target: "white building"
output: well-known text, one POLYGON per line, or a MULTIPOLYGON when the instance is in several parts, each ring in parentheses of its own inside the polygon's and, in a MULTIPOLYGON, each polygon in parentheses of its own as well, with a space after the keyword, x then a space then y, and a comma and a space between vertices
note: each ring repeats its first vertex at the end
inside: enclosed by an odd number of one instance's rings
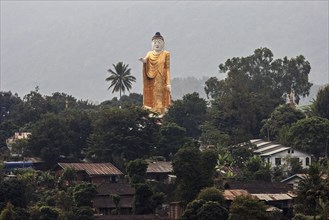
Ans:
POLYGON ((23 152, 23 149, 13 149, 13 147, 12 147, 15 142, 19 140, 28 139, 31 134, 30 132, 16 132, 14 135, 6 140, 6 144, 8 148, 10 151, 10 155, 13 156, 21 156, 23 152))
POLYGON ((268 141, 265 141, 261 139, 255 139, 249 141, 253 144, 257 146, 256 150, 254 150, 254 153, 258 154, 265 161, 271 164, 272 167, 278 166, 287 165, 287 159, 294 159, 298 160, 303 168, 308 168, 311 163, 311 155, 292 148, 288 147, 268 141))

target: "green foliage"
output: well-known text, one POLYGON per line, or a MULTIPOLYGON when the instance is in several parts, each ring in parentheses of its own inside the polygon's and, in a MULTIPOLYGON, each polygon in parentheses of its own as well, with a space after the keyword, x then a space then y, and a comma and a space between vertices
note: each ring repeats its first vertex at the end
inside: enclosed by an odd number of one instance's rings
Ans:
POLYGON ((215 167, 217 163, 217 160, 218 156, 216 152, 212 150, 206 150, 201 153, 200 162, 200 166, 201 174, 200 178, 201 178, 200 182, 201 182, 203 186, 212 186, 213 184, 213 177, 215 173, 215 167))
POLYGON ((226 220, 228 217, 228 212, 220 203, 212 201, 198 200, 194 200, 188 204, 187 207, 184 212, 180 219, 181 220, 201 220, 199 219, 206 220, 226 220))
POLYGON ((66 212, 72 211, 74 204, 72 192, 68 191, 57 190, 56 194, 54 196, 56 207, 57 207, 62 210, 66 212))
POLYGON ((263 126, 261 130, 261 134, 265 137, 269 138, 269 140, 274 140, 278 141, 279 133, 280 135, 280 130, 285 126, 289 126, 297 121, 305 118, 305 115, 300 111, 290 107, 288 104, 283 104, 285 105, 280 105, 277 107, 275 109, 271 114, 270 118, 266 119, 263 120, 263 126))
POLYGON ((191 93, 193 94, 188 94, 184 96, 182 100, 178 100, 174 101, 173 105, 169 108, 164 118, 164 121, 176 123, 178 125, 186 129, 186 135, 190 137, 197 138, 201 135, 201 125, 205 119, 207 109, 207 105, 206 101, 202 98, 200 98, 198 93, 191 93))
POLYGON ((15 207, 14 210, 14 216, 16 220, 28 220, 32 219, 30 217, 30 213, 26 209, 18 207, 15 207))
POLYGON ((198 210, 207 202, 204 200, 193 200, 192 202, 188 203, 188 204, 185 210, 180 219, 181 220, 198 220, 197 216, 198 210))
POLYGON ((148 184, 141 183, 135 185, 135 190, 136 188, 133 204, 133 210, 135 214, 150 214, 155 212, 156 208, 163 204, 164 200, 164 193, 155 191, 155 190, 151 188, 148 184))
POLYGON ((97 117, 95 116, 93 127, 94 128, 89 140, 89 144, 87 156, 94 161, 99 162, 112 162, 120 168, 124 168, 125 161, 133 160, 139 158, 147 158, 150 154, 152 148, 157 145, 158 131, 159 125, 156 124, 156 119, 148 117, 148 112, 144 111, 140 108, 129 108, 125 109, 113 108, 106 108, 97 112, 97 117))
POLYGON ((317 116, 324 118, 329 119, 329 85, 324 86, 326 87, 321 88, 318 92, 315 100, 313 103, 313 110, 317 116))
POLYGON ((127 67, 130 66, 122 63, 124 62, 118 62, 116 65, 112 64, 114 68, 114 70, 110 69, 108 71, 110 74, 110 76, 106 78, 106 81, 110 81, 111 83, 109 87, 107 88, 109 89, 113 87, 112 93, 117 92, 119 91, 120 95, 120 100, 121 98, 121 92, 125 92, 126 88, 128 91, 130 90, 132 86, 132 82, 136 82, 136 78, 130 74, 131 69, 127 67))
POLYGON ((227 220, 228 218, 228 211, 222 206, 217 202, 209 201, 208 201, 198 210, 197 215, 197 219, 200 220, 227 220))
POLYGON ((62 181, 67 181, 69 184, 76 180, 76 170, 69 168, 65 168, 61 174, 60 179, 62 181))
POLYGON ((106 106, 109 107, 118 107, 127 108, 133 106, 142 106, 143 98, 144 97, 140 94, 134 93, 129 93, 129 95, 122 95, 120 100, 119 101, 117 97, 112 98, 111 100, 107 100, 101 103, 100 106, 102 108, 106 106))
POLYGON ((223 149, 225 153, 226 149, 227 150, 233 158, 233 165, 238 167, 241 168, 245 167, 247 161, 254 155, 253 150, 255 149, 255 145, 252 144, 248 142, 249 143, 234 145, 232 145, 228 147, 223 149))
POLYGON ((148 185, 144 184, 138 184, 135 186, 136 188, 133 204, 133 209, 135 214, 148 214, 153 213, 155 206, 154 208, 154 204, 152 200, 152 196, 153 194, 151 190, 148 185))
POLYGON ((196 200, 201 200, 217 202, 221 205, 224 205, 225 201, 223 194, 221 191, 214 187, 209 187, 201 190, 197 196, 196 200))
POLYGON ((301 204, 303 207, 303 213, 306 214, 315 216, 320 214, 320 209, 323 215, 328 215, 328 213, 322 211, 321 208, 321 203, 324 208, 329 202, 329 183, 328 179, 325 179, 326 173, 321 170, 321 166, 317 163, 310 165, 306 178, 305 176, 299 183, 297 194, 297 204, 301 204))
POLYGON ((254 220, 258 220, 260 219, 265 220, 267 219, 266 212, 266 206, 261 202, 252 198, 252 197, 248 195, 249 196, 239 196, 234 199, 230 207, 230 211, 229 220, 238 220, 243 219, 254 220))
POLYGON ((201 153, 197 148, 190 146, 186 146, 188 147, 181 148, 175 155, 172 162, 174 172, 177 177, 176 184, 177 182, 177 192, 179 199, 187 203, 193 200, 202 188, 213 185, 212 178, 215 171, 215 166, 217 162, 217 156, 215 152, 207 151, 201 153))
POLYGON ((230 136, 227 134, 219 130, 213 125, 210 122, 206 121, 201 127, 202 133, 200 138, 203 144, 210 145, 219 145, 223 147, 228 146, 228 145, 230 142, 230 136))
POLYGON ((119 204, 119 203, 121 199, 121 197, 120 196, 116 194, 115 194, 110 195, 112 196, 112 200, 116 207, 117 209, 119 204))
POLYGON ((254 156, 249 158, 241 172, 236 176, 237 179, 241 181, 253 181, 251 180, 265 181, 270 182, 271 180, 271 171, 270 164, 269 164, 265 162, 258 156, 254 156))
POLYGON ((40 211, 40 215, 39 220, 57 220, 60 213, 58 209, 48 206, 43 206, 39 209, 40 211))
POLYGON ((25 208, 26 206, 28 201, 25 192, 26 194, 26 185, 23 180, 13 179, 8 179, 10 180, 1 181, 0 184, 0 209, 3 208, 9 201, 13 206, 18 207, 20 207, 25 208))
POLYGON ((313 220, 315 219, 311 216, 307 216, 300 213, 297 213, 293 218, 293 220, 313 220))
POLYGON ((73 198, 77 207, 87 206, 91 207, 92 205, 92 200, 96 195, 97 193, 96 186, 90 183, 80 183, 73 188, 73 198))
POLYGON ((155 151, 156 156, 157 155, 161 155, 168 159, 171 159, 172 157, 178 150, 187 140, 186 133, 186 129, 179 126, 175 123, 168 122, 164 122, 161 126, 159 132, 159 144, 155 151))
POLYGON ((76 220, 93 220, 94 218, 93 209, 91 207, 87 206, 83 206, 78 208, 74 211, 75 219, 76 220))
POLYGON ((76 159, 79 158, 81 154, 81 150, 86 147, 86 140, 89 135, 91 128, 91 123, 88 115, 84 112, 66 111, 65 113, 59 114, 48 113, 42 116, 40 120, 35 123, 31 129, 32 135, 28 141, 28 148, 25 154, 35 156, 40 156, 45 162, 49 169, 50 168, 57 163, 61 155, 66 157, 74 155, 76 159))
POLYGON ((149 164, 145 161, 141 159, 138 159, 128 162, 127 167, 127 173, 129 178, 130 184, 134 185, 137 184, 141 183, 145 183, 146 179, 146 172, 148 165, 149 164))
POLYGON ((5 205, 7 206, 1 211, 0 216, 0 220, 13 220, 15 219, 14 215, 14 211, 13 210, 14 206, 9 202, 5 205))
POLYGON ((226 78, 220 81, 215 78, 211 78, 206 83, 206 93, 213 98, 209 114, 212 125, 222 132, 230 136, 230 144, 240 143, 253 137, 258 136, 261 126, 261 120, 268 118, 270 114, 279 104, 283 104, 285 100, 281 97, 287 97, 293 91, 297 104, 299 100, 299 97, 308 95, 310 88, 312 84, 308 82, 308 76, 310 69, 310 64, 302 55, 289 59, 285 57, 282 59, 273 60, 273 53, 267 48, 259 48, 254 51, 254 54, 246 57, 236 57, 229 59, 223 64, 219 65, 220 72, 228 74, 226 78))
POLYGON ((291 126, 288 136, 291 146, 297 149, 314 155, 315 157, 324 156, 327 146, 329 138, 329 120, 324 118, 316 117, 310 117, 298 121, 291 126))

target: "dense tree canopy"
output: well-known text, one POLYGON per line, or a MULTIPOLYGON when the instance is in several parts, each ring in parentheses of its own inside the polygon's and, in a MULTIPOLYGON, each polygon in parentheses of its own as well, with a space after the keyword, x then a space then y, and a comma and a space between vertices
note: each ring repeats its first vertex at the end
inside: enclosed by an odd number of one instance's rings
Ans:
POLYGON ((205 90, 208 96, 213 97, 212 105, 210 112, 210 120, 216 128, 230 136, 230 143, 239 143, 259 135, 262 120, 269 117, 270 113, 280 104, 286 102, 283 97, 287 97, 290 93, 294 94, 297 104, 300 96, 308 95, 311 85, 308 81, 308 76, 310 69, 310 64, 302 55, 289 59, 286 57, 282 59, 273 60, 273 53, 267 48, 260 48, 255 50, 254 54, 247 57, 236 57, 229 59, 223 64, 219 65, 220 72, 228 74, 226 79, 219 81, 215 78, 211 78, 207 81, 205 90))
POLYGON ((264 220, 268 219, 266 215, 266 206, 261 202, 255 199, 250 196, 237 196, 233 201, 230 207, 230 211, 229 220, 238 220, 242 219, 255 220, 260 220, 260 219, 264 220))
POLYGON ((271 114, 270 118, 266 119, 263 120, 263 126, 261 130, 262 135, 268 139, 269 140, 271 140, 278 141, 279 137, 280 131, 284 126, 290 126, 291 124, 296 122, 301 119, 305 118, 305 115, 299 110, 292 108, 287 104, 283 105, 281 105, 275 108, 275 109, 271 114))
MULTIPOLYGON (((329 216, 329 209, 328 211, 329 203, 329 182, 326 176, 327 174, 321 170, 320 164, 315 163, 311 165, 307 173, 307 176, 302 179, 299 183, 298 187, 298 191, 297 203, 302 205, 301 209, 303 214, 310 215, 314 216, 314 220, 318 214, 322 214, 322 219, 327 219, 329 216)), ((328 167, 325 167, 328 173, 328 167)))
POLYGON ((138 159, 128 162, 126 170, 128 175, 130 184, 133 185, 141 183, 145 183, 146 179, 146 172, 148 165, 149 164, 145 161, 141 159, 138 159))
POLYGON ((124 169, 124 161, 148 157, 153 148, 157 145, 159 125, 156 122, 156 118, 152 118, 148 117, 148 112, 144 111, 140 108, 133 108, 126 108, 122 109, 118 108, 104 108, 98 112, 93 123, 93 132, 90 137, 88 151, 88 157, 94 161, 101 162, 113 162, 122 169, 124 169))
POLYGON ((314 113, 318 116, 321 117, 328 119, 329 119, 329 84, 319 90, 317 94, 316 98, 313 104, 314 113))
POLYGON ((328 152, 329 128, 329 120, 324 118, 316 117, 310 117, 298 121, 292 125, 289 131, 288 138, 290 144, 297 149, 312 154, 316 157, 323 156, 328 152))
POLYGON ((91 131, 91 121, 88 114, 82 111, 78 112, 69 110, 59 114, 49 113, 42 116, 40 120, 33 124, 31 131, 32 135, 28 140, 28 145, 24 154, 30 156, 39 156, 45 161, 49 168, 55 164, 61 156, 68 157, 73 157, 77 159, 81 158, 81 151, 86 148, 86 141, 91 131))
POLYGON ((190 137, 198 138, 201 134, 201 125, 205 119, 207 108, 207 104, 205 100, 199 97, 199 93, 191 93, 193 94, 188 94, 184 96, 182 100, 176 100, 173 105, 169 108, 168 112, 165 116, 164 120, 169 122, 173 122, 182 127, 186 129, 186 135, 190 137))
POLYGON ((214 185, 213 184, 212 177, 215 171, 215 167, 217 160, 217 154, 213 151, 200 152, 200 150, 194 146, 187 146, 180 149, 175 155, 172 162, 174 172, 177 177, 177 189, 178 197, 183 201, 188 203, 193 200, 202 188, 214 185))

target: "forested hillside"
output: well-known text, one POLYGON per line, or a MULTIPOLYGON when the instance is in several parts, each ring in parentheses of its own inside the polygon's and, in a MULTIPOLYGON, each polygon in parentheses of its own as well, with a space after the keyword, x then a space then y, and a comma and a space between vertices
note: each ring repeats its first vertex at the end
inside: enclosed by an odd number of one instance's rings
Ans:
MULTIPOLYGON (((328 216, 328 203, 329 181, 322 176, 328 175, 329 111, 329 84, 320 89, 309 108, 300 110, 296 106, 304 96, 309 95, 312 84, 307 80, 311 64, 301 55, 291 58, 274 59, 271 50, 267 48, 258 48, 251 55, 244 57, 234 57, 219 65, 219 71, 228 76, 222 80, 215 77, 199 80, 193 78, 173 80, 173 92, 177 96, 163 118, 142 108, 142 95, 134 93, 124 95, 119 99, 115 98, 96 105, 87 101, 79 100, 68 94, 57 92, 49 96, 41 94, 38 88, 22 97, 15 95, 13 91, 1 91, 0 96, 1 109, 0 122, 0 150, 2 159, 12 161, 23 160, 27 157, 37 157, 42 159, 49 173, 42 173, 17 171, 18 178, 13 180, 6 179, 3 169, 0 176, 0 195, 6 194, 0 198, 0 220, 13 213, 29 216, 23 219, 39 219, 75 219, 92 219, 91 201, 96 193, 92 185, 75 183, 72 175, 57 177, 53 176, 52 170, 59 161, 82 162, 109 162, 113 164, 129 177, 130 184, 135 187, 134 210, 136 214, 145 214, 156 213, 161 204, 180 201, 186 210, 181 219, 192 219, 191 215, 200 219, 241 219, 244 213, 239 212, 239 207, 255 202, 251 197, 237 199, 229 211, 223 201, 223 182, 230 180, 243 182, 250 181, 278 182, 294 174, 303 173, 311 179, 296 191, 298 208, 294 209, 294 214, 302 216, 328 216), (310 170, 305 170, 298 161, 287 157, 287 166, 272 166, 255 153, 255 147, 249 140, 261 138, 285 145, 313 156, 310 170), (164 186, 159 183, 145 180, 146 164, 142 161, 171 161, 176 179, 175 184, 164 186), (16 132, 30 132, 30 137, 11 144, 11 149, 17 156, 6 154, 6 141, 16 132), (305 197, 304 190, 309 187, 317 191, 305 197), (184 94, 183 84, 190 88, 189 93, 184 94), (76 217, 84 213, 91 218, 76 217), (19 201, 15 195, 24 194, 19 201), (71 204, 63 208, 63 201, 71 204), (200 91, 203 87, 205 96, 200 91), (56 218, 49 218, 53 213, 56 218)), ((257 207, 257 211, 262 220, 268 218, 264 204, 256 202, 253 206, 257 207)))

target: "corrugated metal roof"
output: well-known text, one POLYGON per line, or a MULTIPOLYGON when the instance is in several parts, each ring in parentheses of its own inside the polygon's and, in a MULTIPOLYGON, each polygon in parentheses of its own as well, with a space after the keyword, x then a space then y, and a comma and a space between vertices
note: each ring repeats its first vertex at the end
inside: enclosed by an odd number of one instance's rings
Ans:
POLYGON ((291 192, 293 188, 291 185, 283 183, 265 182, 254 181, 252 182, 228 182, 224 184, 225 189, 236 190, 245 190, 252 194, 277 194, 288 193, 290 190, 291 192))
POLYGON ((262 141, 262 139, 253 139, 249 141, 253 144, 255 144, 257 142, 262 141))
POLYGON ((254 139, 249 141, 257 146, 257 149, 253 151, 255 152, 253 153, 259 153, 261 157, 262 156, 268 156, 284 151, 288 149, 291 149, 291 147, 287 147, 280 144, 276 144, 269 141, 265 141, 261 139, 254 139))
POLYGON ((173 171, 172 165, 171 162, 159 161, 157 162, 149 162, 146 173, 172 173, 173 171))
POLYGON ((224 195, 225 200, 233 200, 238 196, 246 195, 250 194, 245 190, 237 189, 233 190, 224 190, 223 197, 224 195))
POLYGON ((123 175, 123 173, 112 164, 110 163, 58 163, 59 166, 63 168, 68 168, 73 169, 77 171, 84 171, 89 175, 123 175))
POLYGON ((261 152, 272 149, 273 148, 280 146, 279 144, 273 144, 269 145, 265 147, 255 150, 254 152, 259 153, 257 152, 261 152))
POLYGON ((288 200, 292 200, 293 198, 286 193, 282 194, 250 194, 256 197, 260 200, 265 201, 277 201, 288 200))
POLYGON ((290 147, 284 147, 271 151, 261 154, 260 156, 269 156, 280 152, 284 151, 288 149, 290 149, 290 147))
POLYGON ((263 146, 271 143, 272 142, 267 142, 263 141, 259 143, 256 143, 257 148, 259 148, 263 146))

